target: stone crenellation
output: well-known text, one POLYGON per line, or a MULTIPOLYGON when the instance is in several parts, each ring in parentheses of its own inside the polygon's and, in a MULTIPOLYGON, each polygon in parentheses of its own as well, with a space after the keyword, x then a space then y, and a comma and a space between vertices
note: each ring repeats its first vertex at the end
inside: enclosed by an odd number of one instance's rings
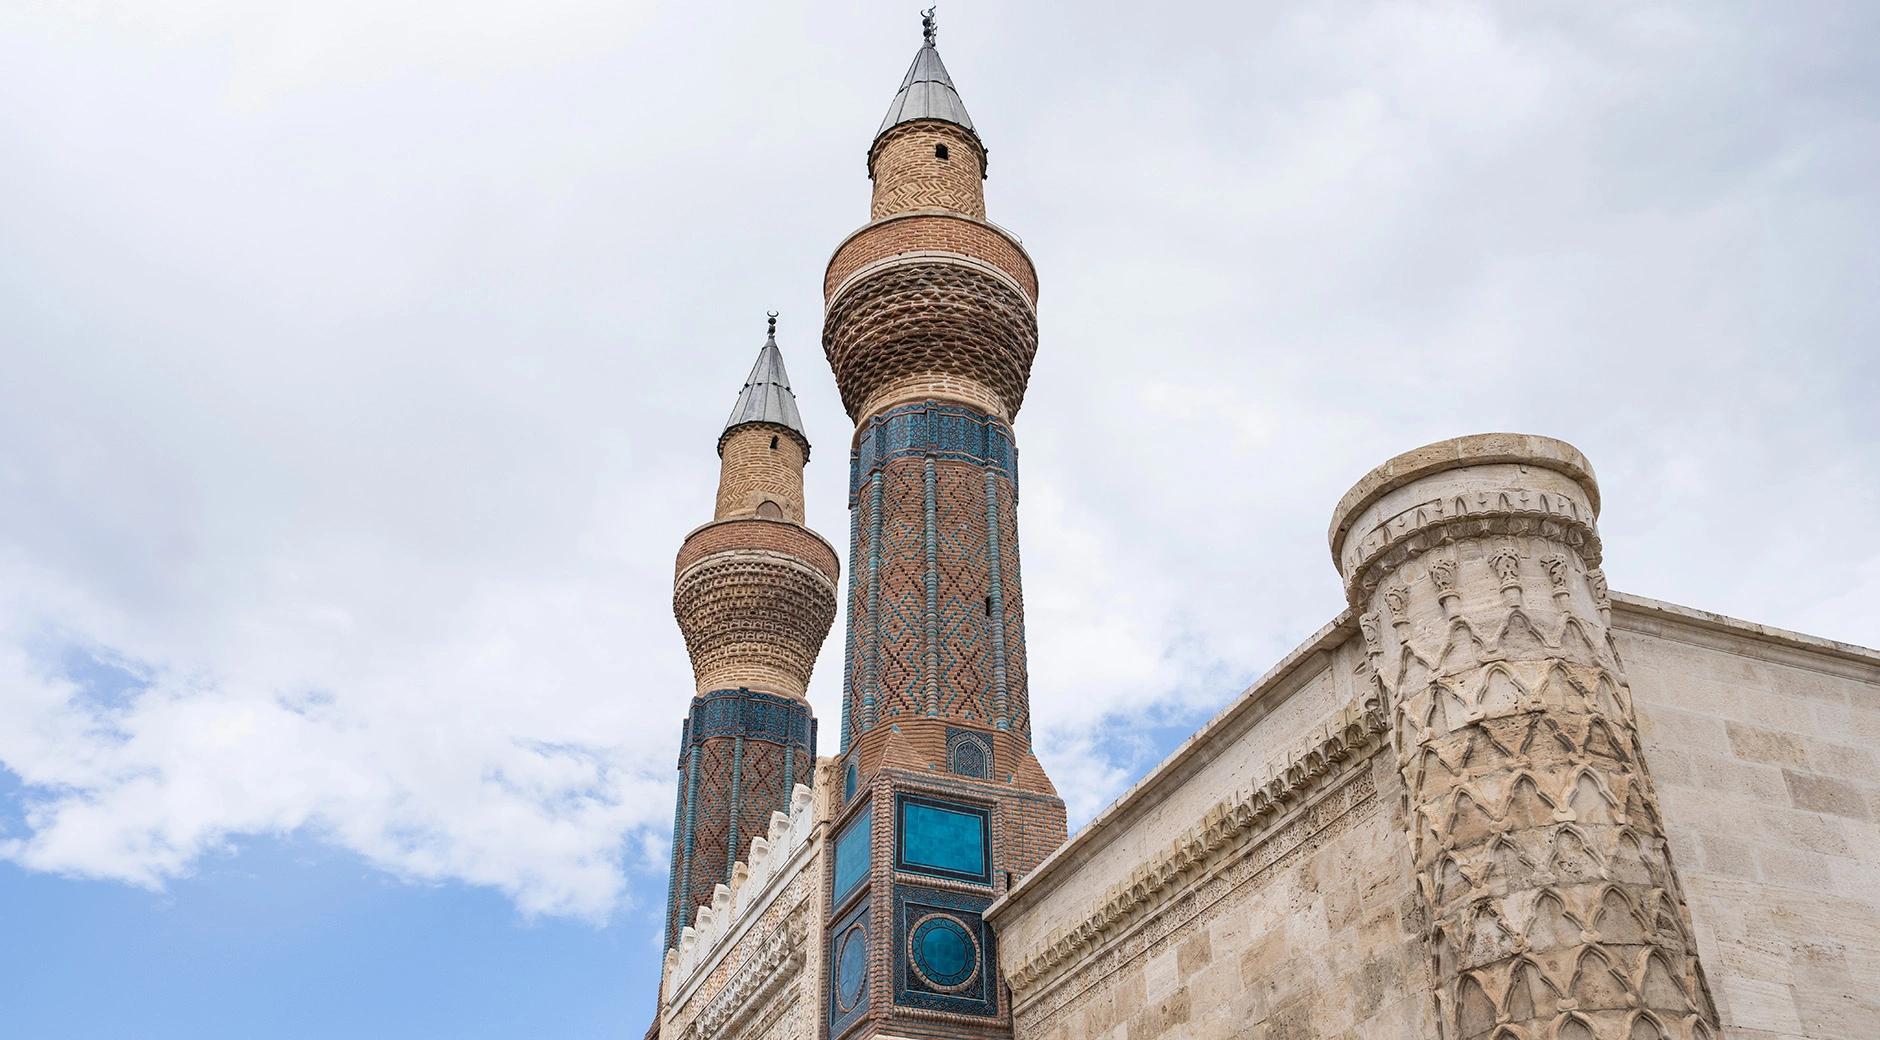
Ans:
POLYGON ((746 856, 735 865, 729 883, 715 886, 710 901, 696 910, 691 923, 684 927, 678 943, 667 951, 665 976, 672 987, 685 987, 701 964, 709 963, 721 951, 734 925, 769 894, 767 888, 783 875, 794 856, 807 848, 817 826, 812 791, 807 785, 796 784, 790 792, 787 811, 772 811, 767 831, 751 837, 746 856))

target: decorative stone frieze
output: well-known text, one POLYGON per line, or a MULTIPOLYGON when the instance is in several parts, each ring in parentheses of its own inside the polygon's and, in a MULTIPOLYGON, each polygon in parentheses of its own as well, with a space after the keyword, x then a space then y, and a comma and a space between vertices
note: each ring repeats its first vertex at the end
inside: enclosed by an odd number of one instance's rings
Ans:
POLYGON ((1156 914, 1173 894, 1232 859, 1244 856, 1249 845, 1263 840, 1277 824, 1293 815, 1328 778, 1376 750, 1389 727, 1381 699, 1368 696, 1341 709, 1287 757, 1286 764, 1256 783, 1215 804, 1196 824, 1109 889, 1085 919, 1052 935, 1043 945, 1007 957, 1007 979, 1013 990, 1015 1005, 1024 1005, 1040 987, 1055 980, 1062 969, 1156 914))
POLYGON ((677 994, 694 982, 698 969, 723 953, 735 922, 745 919, 776 893, 773 889, 805 864, 797 861, 799 854, 806 851, 816 827, 813 792, 807 785, 797 784, 791 790, 787 812, 772 812, 768 832, 752 837, 746 857, 740 861, 741 871, 734 872, 735 885, 719 886, 723 893, 715 893, 711 904, 698 908, 692 923, 683 930, 681 941, 667 952, 665 976, 669 993, 677 994))
POLYGON ((1408 794, 1408 840, 1429 916, 1426 936, 1439 1027, 1446 1040, 1712 1040, 1718 1027, 1638 737, 1630 693, 1611 640, 1595 522, 1599 499, 1590 466, 1573 447, 1547 438, 1494 434, 1444 441, 1395 458, 1366 477, 1341 502, 1332 527, 1332 548, 1364 639, 1371 681, 1390 707, 1396 757, 1408 794))

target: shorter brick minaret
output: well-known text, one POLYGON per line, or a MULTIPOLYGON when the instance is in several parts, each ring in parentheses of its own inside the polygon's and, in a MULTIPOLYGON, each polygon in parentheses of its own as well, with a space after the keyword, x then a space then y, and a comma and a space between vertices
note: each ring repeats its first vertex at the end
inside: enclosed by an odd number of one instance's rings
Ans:
POLYGON ((726 883, 750 838, 765 832, 772 812, 786 810, 794 784, 811 784, 815 754, 815 721, 805 696, 813 665, 834 620, 838 563, 832 546, 804 526, 803 472, 810 450, 776 340, 773 312, 767 339, 717 444, 722 463, 714 520, 687 535, 675 563, 674 608, 692 663, 697 688, 682 734, 665 945, 672 947, 698 908, 710 902, 715 885, 726 883))

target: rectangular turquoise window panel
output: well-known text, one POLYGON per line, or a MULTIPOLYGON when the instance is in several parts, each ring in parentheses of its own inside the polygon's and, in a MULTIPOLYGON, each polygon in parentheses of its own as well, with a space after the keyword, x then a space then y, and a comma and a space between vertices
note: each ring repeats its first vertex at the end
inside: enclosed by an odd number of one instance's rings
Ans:
POLYGON ((867 876, 870 864, 871 833, 871 810, 864 811, 842 831, 835 844, 833 902, 839 902, 853 891, 867 876))
POLYGON ((986 809, 903 795, 899 802, 899 829, 897 845, 897 868, 930 875, 985 883, 991 879, 987 854, 989 815, 986 809))

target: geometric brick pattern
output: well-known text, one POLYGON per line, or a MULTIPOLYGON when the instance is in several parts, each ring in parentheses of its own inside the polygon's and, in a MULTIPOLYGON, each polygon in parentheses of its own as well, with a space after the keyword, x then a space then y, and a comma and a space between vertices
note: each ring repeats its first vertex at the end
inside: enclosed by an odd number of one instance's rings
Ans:
POLYGON ((931 403, 905 406, 871 420, 858 440, 851 500, 856 522, 854 580, 850 581, 845 700, 845 740, 883 725, 924 717, 1023 733, 1029 717, 1025 680, 1022 599, 1017 588, 1015 453, 1005 424, 968 408, 931 403))
POLYGON ((768 833, 771 812, 787 811, 793 785, 813 783, 816 726, 805 701, 744 690, 720 690, 695 698, 683 730, 665 938, 668 949, 677 943, 681 930, 691 922, 698 908, 711 902, 714 886, 729 882, 732 868, 752 838, 768 833))
POLYGON ((939 120, 921 120, 896 125, 878 136, 870 150, 868 168, 875 185, 871 202, 871 220, 916 210, 937 209, 985 218, 983 187, 985 155, 976 132, 939 120))
POLYGON ((996 399, 1001 416, 1010 419, 1021 405, 1037 344, 1037 326, 1031 303, 1015 286, 987 269, 939 257, 930 258, 886 264, 848 282, 828 306, 824 330, 824 349, 836 376, 845 408, 856 422, 865 419, 861 406, 877 400, 883 389, 921 377, 945 376, 982 388, 996 399))
POLYGON ((778 424, 753 422, 734 427, 720 436, 721 472, 714 519, 756 515, 769 503, 768 515, 800 524, 804 521, 803 471, 808 455, 807 443, 797 431, 778 424))
POLYGON ((800 697, 804 695, 819 649, 835 617, 835 579, 798 558, 769 552, 732 550, 709 555, 685 570, 675 582, 674 609, 690 654, 699 691, 744 686, 800 697))
MULTIPOLYGON (((665 940, 672 947, 699 908, 710 903, 716 886, 731 881, 735 865, 755 837, 768 833, 772 812, 787 811, 795 784, 813 784, 815 723, 804 697, 817 656, 834 620, 839 566, 833 547, 803 526, 803 469, 810 449, 806 437, 792 425, 759 418, 730 424, 718 440, 721 468, 714 520, 692 531, 680 546, 674 569, 673 608, 691 660, 696 694, 682 732, 665 940)), ((765 393, 789 395, 778 360, 765 393)), ((733 416, 744 415, 751 384, 733 416)), ((794 405, 776 413, 794 421, 794 405)))
MULTIPOLYGON (((871 146, 872 224, 846 239, 826 271, 824 346, 849 416, 857 423, 848 491, 851 514, 842 732, 843 770, 856 779, 835 826, 872 812, 872 864, 867 881, 830 910, 831 933, 863 940, 853 921, 867 917, 868 994, 859 1003, 831 1002, 829 1036, 842 1040, 872 1035, 992 1039, 1011 1035, 991 932, 979 916, 987 904, 1065 840, 1064 806, 1032 752, 1017 525, 1017 452, 1009 422, 1022 403, 1037 346, 1036 273, 1017 241, 983 220, 984 149, 973 130, 925 119, 888 127, 871 146), (979 844, 955 860, 933 850, 967 838, 953 830, 976 815, 979 844), (903 826, 925 832, 926 851, 902 849, 903 826), (929 815, 901 818, 897 808, 924 802, 929 815)), ((836 966, 841 949, 825 948, 825 963, 836 966)))

